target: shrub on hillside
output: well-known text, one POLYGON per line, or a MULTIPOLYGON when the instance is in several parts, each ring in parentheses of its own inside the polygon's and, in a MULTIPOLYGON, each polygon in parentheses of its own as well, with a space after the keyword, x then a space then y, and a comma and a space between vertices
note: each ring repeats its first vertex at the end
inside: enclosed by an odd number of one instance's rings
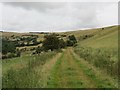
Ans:
POLYGON ((21 51, 17 50, 16 52, 16 56, 19 57, 21 56, 21 51))
POLYGON ((6 39, 2 39, 2 53, 4 54, 11 53, 15 53, 16 47, 15 48, 15 43, 6 39))
POLYGON ((64 48, 66 45, 66 44, 63 39, 61 39, 57 36, 59 35, 57 35, 53 33, 53 34, 46 35, 44 36, 45 40, 43 42, 43 47, 45 51, 47 50, 51 50, 52 51, 56 49, 64 48))
POLYGON ((37 46, 39 47, 37 47, 35 52, 38 54, 42 52, 44 50, 43 47, 37 46))
POLYGON ((7 39, 4 39, 3 37, 2 42, 2 59, 11 58, 16 57, 20 57, 21 54, 20 51, 16 50, 16 43, 7 39))
POLYGON ((17 57, 18 56, 14 53, 8 53, 7 56, 7 58, 17 57))
POLYGON ((66 46, 66 42, 62 39, 60 39, 59 42, 59 47, 61 48, 65 48, 66 46))
POLYGON ((68 35, 67 46, 74 46, 77 42, 77 40, 74 35, 70 35, 69 37, 68 35))

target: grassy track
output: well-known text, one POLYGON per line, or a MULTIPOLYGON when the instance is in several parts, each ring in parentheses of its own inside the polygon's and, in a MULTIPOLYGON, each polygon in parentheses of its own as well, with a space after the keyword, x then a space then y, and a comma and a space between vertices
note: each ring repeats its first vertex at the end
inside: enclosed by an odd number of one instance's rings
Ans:
POLYGON ((88 65, 82 62, 82 59, 80 59, 76 56, 75 55, 75 54, 71 48, 69 48, 63 52, 60 58, 59 58, 51 71, 51 73, 49 79, 47 83, 47 87, 54 88, 62 88, 60 87, 65 88, 113 88, 118 86, 113 82, 111 81, 107 78, 100 78, 103 76, 99 75, 96 75, 99 73, 96 73, 96 72, 93 68, 89 67, 91 65, 88 65))
POLYGON ((82 59, 76 54, 74 52, 73 48, 68 48, 64 50, 63 51, 63 52, 56 54, 57 55, 51 53, 47 54, 47 56, 48 56, 53 59, 47 60, 47 62, 41 66, 41 64, 40 66, 41 60, 46 60, 48 57, 46 57, 46 55, 43 55, 38 57, 38 56, 31 57, 31 59, 26 56, 26 63, 24 63, 20 62, 22 61, 16 62, 18 61, 16 57, 15 60, 14 60, 8 63, 8 61, 4 61, 3 64, 4 68, 6 65, 7 67, 2 70, 4 70, 4 74, 7 73, 10 75, 10 78, 7 77, 8 75, 2 80, 6 81, 6 80, 8 81, 3 83, 4 87, 34 87, 38 88, 42 87, 49 88, 114 88, 118 86, 116 81, 106 74, 105 74, 83 59, 82 59), (32 69, 25 67, 24 66, 28 65, 26 64, 29 60, 33 59, 34 58, 36 59, 32 61, 29 67, 32 69), (7 69, 10 68, 15 68, 11 70, 9 70, 7 69), (13 61, 15 64, 12 65, 13 61), (17 67, 19 66, 20 68, 17 67), (17 72, 16 70, 17 68, 17 72))
POLYGON ((59 53, 50 60, 46 63, 45 64, 40 71, 40 68, 39 70, 40 67, 37 67, 36 70, 40 75, 42 78, 41 77, 41 81, 40 84, 42 81, 42 87, 46 87, 48 79, 49 79, 50 72, 52 68, 56 62, 57 60, 61 55, 61 53, 59 53))

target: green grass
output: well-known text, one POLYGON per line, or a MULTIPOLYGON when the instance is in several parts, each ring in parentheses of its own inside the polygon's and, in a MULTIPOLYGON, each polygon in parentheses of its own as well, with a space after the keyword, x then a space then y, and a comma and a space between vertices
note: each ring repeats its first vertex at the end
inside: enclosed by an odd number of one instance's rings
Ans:
POLYGON ((59 66, 61 63, 62 57, 63 59, 63 53, 59 59, 58 59, 51 72, 51 76, 49 77, 49 81, 47 83, 47 87, 53 88, 58 87, 59 87, 59 82, 58 84, 59 80, 59 77, 58 79, 59 73, 57 71, 59 67, 59 66))
POLYGON ((83 59, 79 58, 79 59, 72 53, 75 53, 68 48, 57 61, 52 70, 46 87, 51 88, 61 88, 59 87, 68 88, 117 88, 117 84, 116 84, 117 82, 113 80, 108 78, 109 77, 105 75, 107 74, 99 74, 97 70, 97 72, 91 67, 88 66, 90 65, 87 65, 81 61, 85 59, 83 59))
MULTIPOLYGON (((107 73, 108 77, 110 74, 111 80, 113 77, 117 78, 118 54, 118 32, 117 30, 118 26, 115 26, 111 27, 107 27, 103 30, 100 29, 102 28, 82 31, 83 30, 70 32, 60 33, 61 34, 69 35, 74 34, 77 38, 78 42, 78 46, 74 48, 75 53, 83 60, 87 62, 91 65, 100 70, 107 73), (91 35, 92 33, 93 37, 88 38, 81 41, 78 40, 80 40, 80 36, 87 35, 91 35)), ((66 51, 62 53, 62 54, 53 67, 47 82, 47 86, 45 87, 52 88, 61 88, 59 87, 68 88, 92 88, 96 87, 101 88, 112 88, 116 87, 113 82, 112 82, 105 78, 106 79, 100 78, 103 77, 107 77, 103 75, 105 74, 98 76, 94 70, 90 67, 86 65, 76 58, 70 50, 69 47, 66 51)), ((6 59, 2 61, 3 83, 3 88, 38 88, 43 87, 42 77, 41 70, 42 66, 51 58, 54 56, 56 52, 53 52, 43 53, 40 55, 34 55, 30 56, 29 52, 22 54, 22 57, 18 57, 10 59, 6 59)), ((40 41, 43 36, 39 35, 39 39, 40 41)), ((4 34, 7 36, 8 32, 4 34)), ((11 35, 15 33, 11 33, 11 35)))
POLYGON ((75 51, 79 56, 95 66, 101 68, 101 69, 106 71, 109 74, 113 76, 118 76, 117 71, 118 73, 118 26, 114 26, 112 27, 107 27, 103 30, 99 30, 98 28, 98 33, 96 33, 93 37, 86 39, 82 41, 79 41, 78 45, 75 49, 75 51))
POLYGON ((83 78, 86 76, 82 75, 82 72, 79 67, 74 61, 72 56, 71 55, 72 51, 71 53, 68 48, 63 54, 62 52, 62 56, 58 59, 51 72, 51 74, 48 81, 48 86, 46 87, 51 88, 62 88, 60 87, 65 88, 80 88, 91 87, 85 82, 89 82, 85 79, 83 78))
POLYGON ((79 59, 75 57, 76 56, 72 54, 72 57, 73 55, 75 62, 76 60, 77 65, 78 63, 80 67, 83 71, 85 75, 86 75, 93 80, 96 84, 97 88, 115 88, 119 87, 115 85, 117 84, 114 84, 118 82, 113 83, 115 82, 112 82, 108 79, 103 77, 100 75, 98 76, 94 70, 93 71, 92 67, 87 66, 84 64, 83 64, 81 60, 83 59, 79 60, 79 59))
POLYGON ((118 26, 115 27, 106 29, 105 29, 101 31, 100 31, 97 33, 96 33, 94 37, 84 40, 80 42, 79 43, 80 46, 83 46, 95 48, 102 48, 100 47, 110 48, 108 49, 112 48, 117 50, 118 48, 118 26))
MULTIPOLYGON (((97 31, 93 37, 86 39, 82 41, 79 41, 78 45, 74 50, 77 55, 81 58, 86 61, 90 64, 94 66, 96 68, 100 68, 98 69, 104 72, 102 73, 106 72, 105 73, 109 76, 108 77, 110 76, 112 80, 113 77, 116 81, 118 78, 118 26, 115 26, 110 28, 108 27, 103 30, 99 30, 98 33, 97 31)), ((77 62, 83 70, 86 75, 96 82, 97 86, 98 87, 102 88, 105 87, 110 88, 117 87, 115 83, 118 83, 112 81, 112 83, 107 79, 101 79, 97 77, 99 76, 96 76, 96 72, 93 72, 91 68, 92 67, 87 67, 83 64, 79 63, 81 62, 76 60, 77 62)), ((104 78, 105 77, 104 74, 103 74, 104 75, 100 77, 104 78)))
MULTIPOLYGON (((111 78, 119 79, 118 78, 118 26, 114 26, 112 27, 106 27, 104 30, 96 29, 96 32, 95 32, 93 37, 88 38, 81 41, 78 41, 78 45, 74 50, 77 55, 81 58, 97 68, 100 68, 98 69, 106 73, 107 73, 108 77, 110 74, 111 78)), ((100 81, 95 77, 95 73, 93 73, 90 69, 89 71, 90 67, 88 68, 87 68, 82 64, 81 63, 81 68, 83 68, 85 74, 92 78, 93 80, 97 81, 98 87, 105 87, 105 86, 109 88, 110 87, 112 86, 108 80, 108 83, 106 79, 106 83, 102 84, 100 84, 104 81, 100 80, 100 81)), ((78 36, 77 32, 76 35, 77 36, 78 36)), ((91 32, 87 33, 90 34, 90 33, 91 32)), ((91 31, 92 33, 92 30, 91 31)))
POLYGON ((39 55, 29 56, 25 56, 20 58, 16 58, 9 60, 8 59, 3 61, 3 79, 2 77, 3 83, 2 82, 3 88, 30 88, 41 87, 42 83, 42 80, 40 83, 41 78, 40 75, 41 74, 37 72, 36 69, 36 67, 39 71, 41 69, 42 65, 44 65, 46 62, 47 61, 55 55, 55 52, 51 52, 47 53, 44 53, 38 56, 39 55), (23 65, 22 67, 20 66, 23 65), (19 65, 19 69, 18 67, 19 65), (39 70, 38 68, 39 66, 39 70))
POLYGON ((97 49, 99 48, 95 49, 86 47, 78 47, 80 48, 76 48, 74 51, 82 58, 92 64, 98 68, 99 68, 105 71, 110 75, 116 77, 118 76, 118 52, 116 50, 112 49, 109 50, 104 48, 101 48, 97 49))

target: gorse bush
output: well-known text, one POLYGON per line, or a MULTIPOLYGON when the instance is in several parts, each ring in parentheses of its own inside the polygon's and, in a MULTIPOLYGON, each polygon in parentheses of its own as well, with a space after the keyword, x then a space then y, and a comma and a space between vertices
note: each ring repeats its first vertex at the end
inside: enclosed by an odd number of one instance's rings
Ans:
POLYGON ((103 48, 94 49, 89 47, 81 47, 79 48, 75 48, 75 52, 82 58, 92 64, 96 67, 101 68, 103 70, 104 70, 109 74, 113 76, 117 76, 118 74, 118 54, 117 50, 111 49, 112 50, 108 50, 103 48))

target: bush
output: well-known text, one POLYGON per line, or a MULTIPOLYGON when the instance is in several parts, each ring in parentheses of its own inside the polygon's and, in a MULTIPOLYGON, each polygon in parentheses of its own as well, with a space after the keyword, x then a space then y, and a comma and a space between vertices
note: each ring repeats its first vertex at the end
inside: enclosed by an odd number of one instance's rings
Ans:
POLYGON ((74 35, 70 35, 68 38, 70 39, 68 40, 74 41, 72 42, 77 43, 77 41, 74 35))
POLYGON ((11 41, 9 41, 6 39, 2 39, 2 53, 4 54, 11 53, 15 53, 16 47, 15 48, 15 43, 11 41))
POLYGON ((77 41, 74 35, 70 35, 69 37, 68 35, 67 46, 74 46, 75 43, 76 45, 77 41))
POLYGON ((36 50, 36 48, 31 48, 30 51, 36 50))
POLYGON ((38 46, 36 49, 35 53, 39 54, 40 53, 44 50, 43 47, 38 46))
POLYGON ((59 42, 59 47, 61 48, 65 48, 66 46, 66 42, 62 39, 60 39, 59 42))
POLYGON ((67 46, 73 46, 74 44, 74 42, 70 40, 67 40, 67 46))
POLYGON ((7 56, 7 58, 10 58, 18 56, 14 53, 8 53, 7 56))
POLYGON ((45 52, 47 50, 51 50, 52 51, 56 49, 62 48, 64 43, 63 44, 63 40, 60 40, 57 36, 59 35, 57 35, 53 33, 53 34, 46 35, 44 36, 45 40, 43 41, 43 45, 45 52))
POLYGON ((16 56, 19 57, 21 56, 21 52, 20 51, 16 51, 16 56))

